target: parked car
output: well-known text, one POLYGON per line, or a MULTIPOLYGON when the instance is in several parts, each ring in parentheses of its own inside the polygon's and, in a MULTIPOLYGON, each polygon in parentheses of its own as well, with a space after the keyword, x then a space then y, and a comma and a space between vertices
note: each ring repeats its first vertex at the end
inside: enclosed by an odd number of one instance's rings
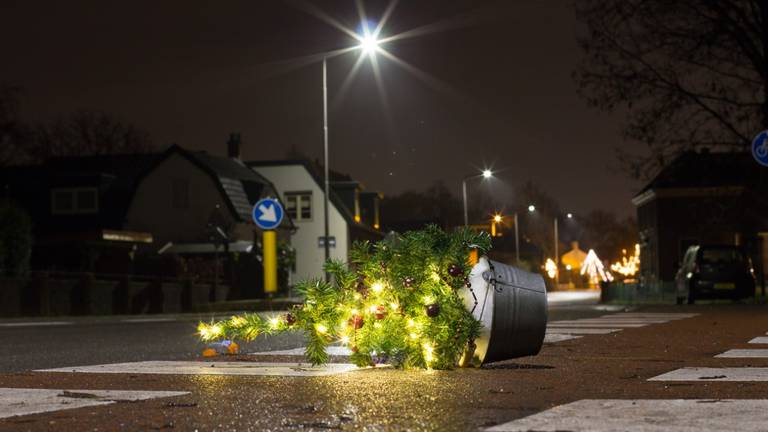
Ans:
POLYGON ((726 298, 736 300, 755 296, 755 279, 754 270, 750 259, 740 247, 728 245, 696 245, 688 248, 675 278, 677 294, 677 303, 682 304, 687 298, 687 303, 691 304, 700 299, 713 299, 726 298))

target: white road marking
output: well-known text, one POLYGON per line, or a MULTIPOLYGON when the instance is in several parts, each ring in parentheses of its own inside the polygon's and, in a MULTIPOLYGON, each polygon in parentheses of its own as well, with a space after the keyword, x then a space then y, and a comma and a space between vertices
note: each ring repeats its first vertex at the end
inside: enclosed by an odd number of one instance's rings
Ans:
POLYGON ((609 328, 547 328, 547 334, 607 334, 620 331, 623 329, 609 328))
POLYGON ((569 340, 581 338, 583 336, 577 336, 569 334, 553 333, 546 333, 543 343, 551 344, 569 340))
POLYGON ((628 312, 626 313, 622 313, 610 315, 605 316, 630 317, 657 318, 667 319, 672 320, 676 320, 689 318, 694 317, 700 315, 695 313, 639 313, 628 312))
POLYGON ((359 369, 354 364, 331 363, 321 366, 312 366, 307 363, 279 363, 257 362, 237 362, 217 361, 213 362, 191 361, 143 361, 145 362, 121 363, 39 370, 36 372, 94 373, 145 374, 211 375, 282 376, 322 376, 340 374, 359 369))
POLYGON ((92 406, 108 405, 120 401, 138 401, 159 398, 181 396, 190 392, 168 391, 132 391, 110 390, 71 390, 49 389, 0 388, 0 418, 4 418, 92 406))
POLYGON ((555 321, 548 323, 547 327, 568 327, 591 328, 637 328, 647 326, 647 324, 637 324, 617 323, 613 322, 599 323, 586 323, 574 322, 555 321))
POLYGON ((719 354, 714 357, 718 358, 768 358, 768 349, 733 349, 720 354, 719 354))
POLYGON ((750 344, 768 344, 768 337, 764 337, 762 336, 760 337, 756 337, 749 341, 750 344))
POLYGON ((652 317, 631 317, 616 315, 608 315, 606 316, 597 317, 593 318, 583 318, 578 321, 628 321, 639 322, 660 323, 664 323, 672 320, 668 318, 652 317))
POLYGON ((582 400, 550 409, 537 414, 487 429, 488 432, 539 431, 579 431, 602 432, 617 431, 640 432, 692 432, 696 431, 709 432, 759 430, 765 430, 768 419, 768 400, 726 399, 718 400, 690 399, 644 400, 582 400))
POLYGON ((177 319, 175 318, 137 318, 135 319, 125 319, 121 320, 121 322, 128 323, 147 323, 166 322, 170 322, 177 321, 177 319))
MULTIPOLYGON (((252 355, 295 355, 304 356, 306 347, 300 347, 298 348, 284 350, 272 351, 266 351, 250 353, 252 355)), ((327 354, 337 356, 349 356, 353 353, 349 348, 340 346, 329 346, 326 350, 327 354)))
POLYGON ((14 322, 0 323, 0 327, 19 327, 48 326, 57 326, 70 325, 74 322, 62 321, 41 321, 39 322, 14 322))
POLYGON ((688 367, 675 370, 649 379, 649 381, 726 381, 749 382, 761 382, 768 381, 768 367, 705 368, 688 367))

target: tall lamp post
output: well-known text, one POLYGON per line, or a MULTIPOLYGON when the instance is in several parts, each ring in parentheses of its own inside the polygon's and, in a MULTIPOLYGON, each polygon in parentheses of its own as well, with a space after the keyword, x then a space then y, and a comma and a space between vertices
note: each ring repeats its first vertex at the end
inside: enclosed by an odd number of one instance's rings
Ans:
POLYGON ((467 193, 467 181, 472 179, 479 178, 483 178, 487 179, 492 177, 493 175, 492 171, 486 168, 481 174, 473 175, 465 177, 462 181, 463 210, 464 220, 464 227, 468 226, 468 216, 467 193))
MULTIPOLYGON (((518 213, 517 210, 514 214, 515 238, 515 244, 516 262, 518 266, 521 264, 520 255, 519 246, 520 246, 519 239, 519 220, 518 213)), ((527 209, 529 213, 535 212, 536 208, 532 203, 527 209)))
MULTIPOLYGON (((323 109, 323 119, 324 171, 324 235, 323 239, 325 259, 326 263, 330 257, 329 224, 329 197, 330 189, 329 166, 328 112, 327 69, 327 57, 323 57, 322 64, 323 109)), ((359 47, 365 54, 370 55, 376 51, 379 42, 375 34, 369 34, 367 33, 359 38, 360 43, 359 47)), ((326 272, 326 281, 331 276, 326 272)))

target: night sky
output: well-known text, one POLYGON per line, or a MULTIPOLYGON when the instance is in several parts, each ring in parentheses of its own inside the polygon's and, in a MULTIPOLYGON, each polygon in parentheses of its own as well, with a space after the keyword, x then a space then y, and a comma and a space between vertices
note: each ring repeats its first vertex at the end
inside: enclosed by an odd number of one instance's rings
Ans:
MULTIPOLYGON (((354 52, 329 60, 331 168, 349 173, 368 187, 389 194, 409 189, 423 189, 438 179, 458 193, 461 178, 487 165, 504 171, 491 190, 502 197, 510 193, 509 185, 531 180, 557 199, 565 211, 584 212, 600 207, 623 216, 634 213, 630 199, 637 186, 617 168, 613 151, 620 143, 620 117, 593 112, 577 97, 571 73, 581 55, 574 40, 579 28, 570 1, 542 0, 468 1, 402 0, 383 31, 384 37, 426 25, 435 32, 386 44, 382 47, 432 77, 427 83, 378 54, 387 101, 381 99, 370 62, 366 61, 342 99, 338 91, 359 54, 354 52)), ((289 2, 263 0, 210 2, 133 0, 129 2, 4 0, 0 6, 1 83, 22 86, 22 116, 31 121, 47 121, 80 109, 104 111, 147 130, 160 148, 172 143, 224 155, 229 132, 241 132, 244 141, 243 156, 247 160, 283 158, 291 147, 312 157, 322 157, 322 95, 320 62, 300 66, 303 57, 356 44, 348 36, 289 2)), ((352 29, 360 23, 354 1, 321 1, 314 2, 352 29)), ((388 2, 364 2, 369 18, 376 21, 388 2)))

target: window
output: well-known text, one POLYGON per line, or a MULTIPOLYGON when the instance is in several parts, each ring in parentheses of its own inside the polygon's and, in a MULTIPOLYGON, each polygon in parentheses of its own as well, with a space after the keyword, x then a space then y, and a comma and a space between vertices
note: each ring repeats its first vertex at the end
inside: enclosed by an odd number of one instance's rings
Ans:
POLYGON ((285 192, 285 199, 286 213, 295 221, 304 221, 312 219, 312 192, 285 192))
POLYGON ((53 214, 83 214, 96 213, 98 210, 98 194, 96 188, 58 188, 52 190, 51 203, 51 209, 53 214))
POLYGON ((189 208, 190 201, 189 196, 189 183, 188 179, 172 179, 172 204, 173 208, 178 209, 185 209, 189 208))

